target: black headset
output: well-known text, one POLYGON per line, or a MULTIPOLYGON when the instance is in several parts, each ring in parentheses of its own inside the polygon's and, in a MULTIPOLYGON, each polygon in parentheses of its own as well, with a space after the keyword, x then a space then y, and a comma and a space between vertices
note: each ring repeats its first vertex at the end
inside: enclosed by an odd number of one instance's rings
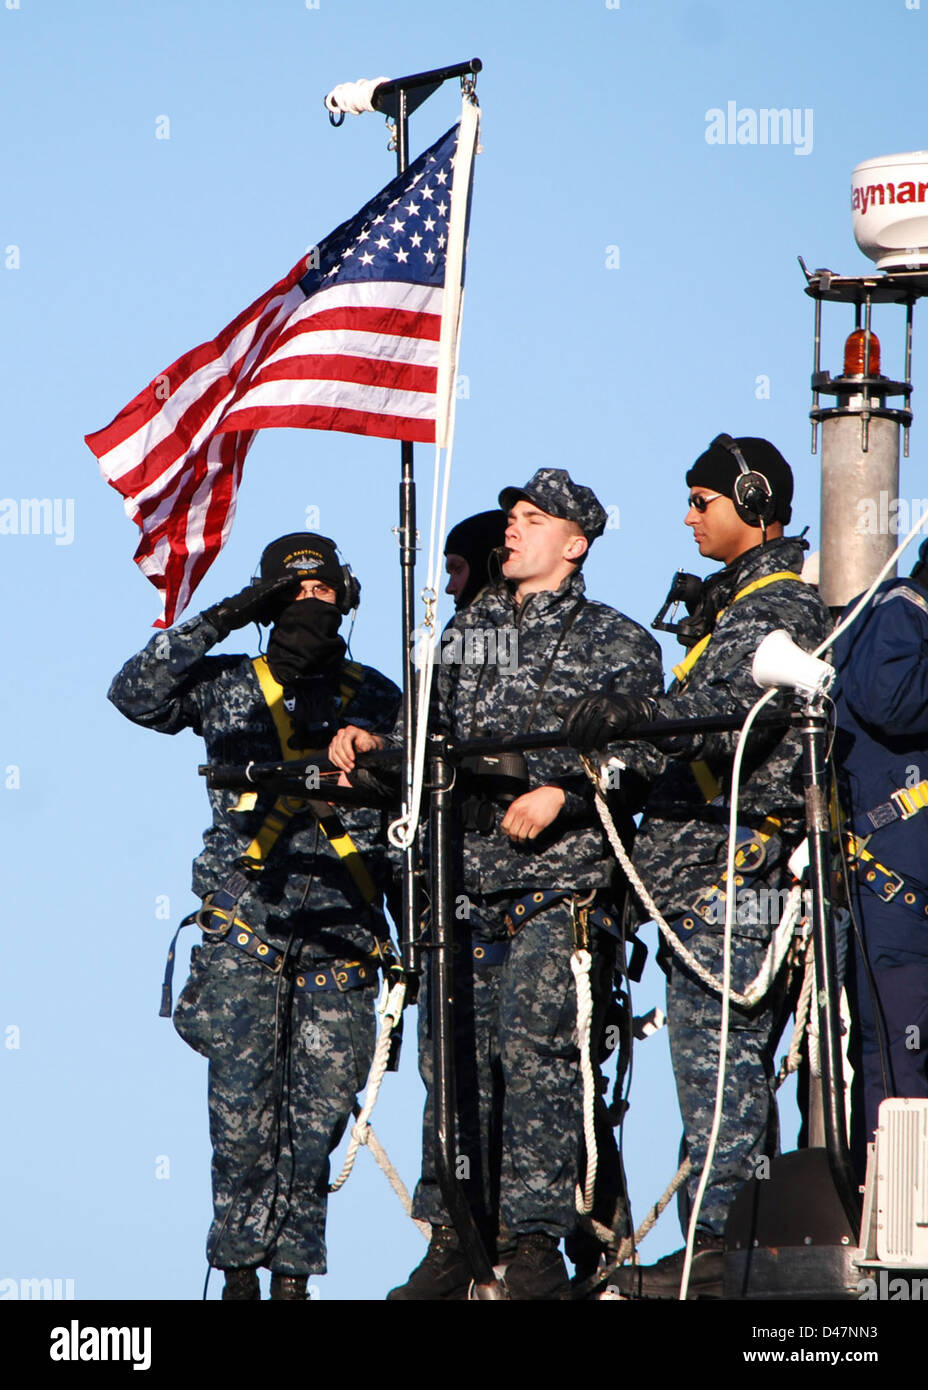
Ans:
POLYGON ((749 468, 738 445, 728 433, 721 433, 711 440, 710 449, 718 446, 730 453, 737 462, 740 472, 734 483, 733 502, 738 517, 749 526, 765 529, 774 518, 776 504, 769 481, 764 475, 749 468))
POLYGON ((342 597, 337 603, 338 611, 347 616, 360 605, 361 584, 354 574, 349 564, 343 562, 340 567, 342 597))

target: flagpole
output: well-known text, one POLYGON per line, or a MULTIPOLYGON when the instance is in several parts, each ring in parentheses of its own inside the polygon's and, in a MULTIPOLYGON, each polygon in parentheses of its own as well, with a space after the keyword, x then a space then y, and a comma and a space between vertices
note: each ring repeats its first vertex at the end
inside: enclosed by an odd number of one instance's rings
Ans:
MULTIPOLYGON (((506 1298, 457 1173, 453 1003, 450 844, 450 789, 454 781, 443 738, 434 739, 430 757, 431 805, 430 809, 432 972, 434 1124, 436 1174, 447 1210, 473 1274, 472 1297, 482 1301, 506 1298)), ((401 461, 399 537, 402 594, 403 686, 404 743, 403 751, 405 814, 413 813, 416 734, 416 676, 414 659, 416 522, 413 443, 401 440, 401 461)), ((464 88, 483 67, 479 58, 466 63, 382 82, 354 84, 354 109, 381 110, 394 120, 398 176, 408 165, 408 116, 448 78, 461 77, 464 88)), ((414 832, 404 853, 403 896, 400 942, 403 968, 416 983, 420 975, 418 837, 414 832)), ((336 111, 342 111, 332 93, 326 102, 333 125, 336 111)), ((442 441, 436 420, 436 440, 442 441)))
MULTIPOLYGON (((404 796, 407 809, 413 805, 414 755, 417 729, 415 692, 416 676, 414 657, 416 530, 416 494, 414 476, 414 447, 412 442, 401 441, 401 476, 399 490, 399 538, 402 603, 404 768, 404 796)), ((466 62, 379 83, 372 94, 371 105, 395 120, 397 174, 404 173, 408 165, 408 120, 410 114, 449 78, 474 76, 482 70, 482 60, 475 58, 466 62)), ((420 915, 419 901, 418 843, 416 837, 404 852, 400 946, 404 969, 418 980, 421 971, 421 949, 418 944, 420 915)))
MULTIPOLYGON (((401 441, 401 476, 399 488, 399 541, 401 573, 403 668, 404 795, 406 807, 412 806, 416 731, 415 667, 413 657, 415 618, 416 505, 414 471, 414 447, 411 441, 401 441)), ((417 981, 421 970, 421 949, 418 944, 419 904, 418 839, 415 835, 404 852, 402 891, 402 921, 400 925, 400 947, 404 970, 417 981)), ((400 85, 396 93, 396 140, 397 174, 405 172, 408 164, 408 116, 406 88, 400 85)))
MULTIPOLYGON (((404 765, 404 804, 410 813, 414 802, 415 753, 417 726, 414 644, 415 622, 416 500, 414 473, 414 448, 412 442, 401 441, 398 539, 401 574, 404 765)), ((345 109, 380 111, 394 121, 397 175, 404 173, 408 166, 408 116, 447 80, 457 77, 471 82, 482 69, 481 59, 474 58, 468 61, 398 78, 349 84, 337 89, 325 99, 331 124, 341 125, 345 109), (339 104, 339 94, 351 91, 348 107, 339 104)), ((398 924, 403 968, 411 976, 411 1003, 421 971, 421 948, 419 944, 419 891, 418 846, 415 836, 404 853, 402 884, 402 921, 398 924)))

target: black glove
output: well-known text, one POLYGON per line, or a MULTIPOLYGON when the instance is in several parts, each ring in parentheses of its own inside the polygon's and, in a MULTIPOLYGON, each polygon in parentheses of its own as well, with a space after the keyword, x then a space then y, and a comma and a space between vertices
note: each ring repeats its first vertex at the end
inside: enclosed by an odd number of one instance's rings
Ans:
POLYGON ((205 610, 202 615, 212 623, 219 633, 219 640, 223 640, 232 630, 247 626, 251 621, 267 623, 275 621, 283 604, 295 598, 302 582, 300 576, 295 573, 252 583, 246 586, 238 593, 225 599, 205 610))
POLYGON ((618 738, 633 726, 649 722, 657 716, 658 708, 655 699, 601 694, 581 697, 570 706, 564 726, 564 737, 570 746, 583 750, 601 748, 618 738))

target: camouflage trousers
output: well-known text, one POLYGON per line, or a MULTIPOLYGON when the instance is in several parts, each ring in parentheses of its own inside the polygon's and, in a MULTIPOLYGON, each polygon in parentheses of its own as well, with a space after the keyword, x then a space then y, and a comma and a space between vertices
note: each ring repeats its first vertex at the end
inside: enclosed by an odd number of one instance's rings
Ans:
MULTIPOLYGON (((192 952, 191 975, 175 1007, 174 1025, 187 1043, 209 1058, 209 1106, 214 1216, 207 1240, 207 1256, 219 1269, 262 1265, 278 1273, 295 1276, 326 1272, 325 1223, 330 1154, 344 1133, 357 1092, 364 1086, 372 1055, 374 1034, 372 989, 310 993, 294 988, 294 979, 275 974, 225 941, 207 941, 192 952)), ((324 965, 305 948, 297 966, 301 971, 324 965)))
MULTIPOLYGON (((779 1127, 774 1076, 774 1054, 787 1017, 783 972, 766 996, 750 1011, 731 1004, 722 1119, 708 1185, 700 1209, 698 1228, 722 1235, 731 1203, 744 1181, 758 1173, 762 1158, 773 1158, 779 1151, 779 1127)), ((707 1154, 714 1109, 720 1045, 721 1000, 662 944, 660 961, 667 977, 667 1012, 672 1064, 684 1129, 681 1153, 689 1153, 693 1167, 679 1200, 680 1223, 685 1233, 707 1154)), ((732 990, 743 994, 764 962, 772 925, 736 923, 732 938, 732 990)), ((707 925, 685 943, 700 964, 721 980, 723 965, 723 926, 707 925)))
MULTIPOLYGON (((578 1136, 582 1128, 582 1084, 576 1040, 576 995, 569 959, 575 946, 569 903, 558 903, 532 918, 512 940, 504 963, 489 965, 473 955, 483 942, 508 939, 503 919, 511 898, 471 898, 469 929, 458 931, 454 964, 454 1021, 457 1168, 475 1218, 491 1248, 500 1228, 515 1234, 537 1231, 563 1238, 576 1225, 575 1190, 578 1167, 578 1136)), ((427 1096, 424 1119, 422 1173, 414 1196, 414 1215, 433 1224, 450 1224, 437 1179, 434 1155, 433 1071, 431 989, 425 988, 419 1007, 419 1062, 427 1096)), ((594 993, 603 994, 602 970, 594 963, 594 993)))

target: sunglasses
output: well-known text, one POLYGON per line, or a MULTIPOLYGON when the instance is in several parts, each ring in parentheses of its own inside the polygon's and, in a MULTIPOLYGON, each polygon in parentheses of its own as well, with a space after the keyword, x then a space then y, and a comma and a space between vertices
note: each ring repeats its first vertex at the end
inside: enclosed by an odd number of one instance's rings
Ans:
POLYGON ((689 506, 700 513, 704 513, 712 501, 716 500, 725 494, 713 493, 715 494, 707 494, 689 495, 688 500, 689 506))

